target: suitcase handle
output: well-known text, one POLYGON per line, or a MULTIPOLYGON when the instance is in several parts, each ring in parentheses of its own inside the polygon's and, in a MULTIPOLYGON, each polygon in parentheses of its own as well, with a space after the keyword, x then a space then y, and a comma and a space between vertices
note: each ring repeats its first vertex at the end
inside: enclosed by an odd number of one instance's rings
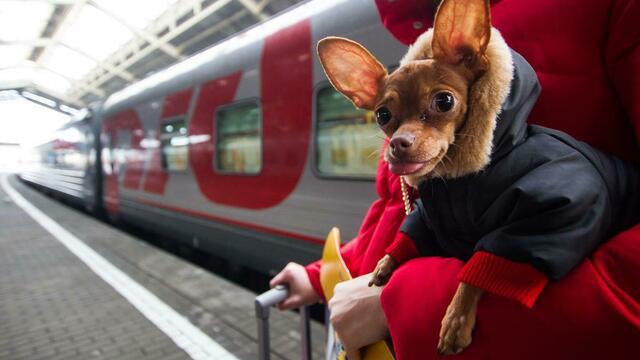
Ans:
MULTIPOLYGON (((269 324, 270 308, 283 301, 288 297, 289 291, 287 285, 278 285, 272 289, 259 295, 255 299, 255 312, 258 324, 258 354, 260 360, 270 360, 270 341, 269 324)), ((301 359, 306 360, 311 360, 311 347, 309 307, 305 306, 300 309, 300 324, 302 347, 302 354, 301 359)))

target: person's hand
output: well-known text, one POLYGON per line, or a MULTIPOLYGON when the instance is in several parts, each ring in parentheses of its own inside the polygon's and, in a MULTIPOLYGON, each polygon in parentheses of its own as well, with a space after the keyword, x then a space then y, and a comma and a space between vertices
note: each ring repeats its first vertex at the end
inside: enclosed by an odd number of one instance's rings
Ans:
POLYGON ((331 314, 330 320, 347 354, 349 360, 361 360, 360 349, 363 347, 387 338, 389 334, 386 319, 380 303, 380 295, 383 288, 375 287, 369 287, 368 284, 371 278, 371 273, 351 280, 340 283, 334 288, 334 295, 330 300, 328 304, 331 314))
POLYGON ((278 309, 283 310, 288 310, 315 303, 319 301, 320 297, 315 291, 309 279, 305 269, 302 265, 295 263, 289 262, 282 271, 272 278, 269 286, 274 287, 278 285, 284 284, 288 285, 289 291, 289 296, 283 301, 277 305, 278 309))

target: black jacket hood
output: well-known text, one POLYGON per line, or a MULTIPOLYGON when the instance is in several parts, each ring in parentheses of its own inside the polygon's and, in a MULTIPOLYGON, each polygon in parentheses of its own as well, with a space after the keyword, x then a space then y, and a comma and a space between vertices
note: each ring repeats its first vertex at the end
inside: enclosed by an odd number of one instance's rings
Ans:
POLYGON ((541 87, 535 72, 529 63, 519 54, 511 49, 513 64, 513 76, 510 86, 509 94, 503 103, 499 114, 496 120, 496 126, 494 131, 491 158, 492 162, 502 157, 525 140, 527 125, 527 119, 537 100, 541 91, 541 87))

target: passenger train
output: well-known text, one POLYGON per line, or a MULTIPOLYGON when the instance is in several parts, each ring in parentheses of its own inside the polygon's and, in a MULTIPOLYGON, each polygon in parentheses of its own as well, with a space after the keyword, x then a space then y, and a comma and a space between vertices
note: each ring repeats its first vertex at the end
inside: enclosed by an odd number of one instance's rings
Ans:
POLYGON ((34 149, 20 175, 22 179, 81 202, 91 211, 105 210, 110 218, 135 224, 263 272, 278 270, 288 261, 307 262, 319 258, 324 237, 332 226, 339 226, 345 241, 355 236, 366 211, 376 197, 374 180, 383 134, 378 130, 371 113, 359 110, 332 88, 325 76, 315 51, 317 41, 329 35, 348 37, 363 44, 388 66, 393 67, 407 49, 382 25, 375 0, 316 0, 306 2, 115 93, 59 130, 50 141, 34 149))

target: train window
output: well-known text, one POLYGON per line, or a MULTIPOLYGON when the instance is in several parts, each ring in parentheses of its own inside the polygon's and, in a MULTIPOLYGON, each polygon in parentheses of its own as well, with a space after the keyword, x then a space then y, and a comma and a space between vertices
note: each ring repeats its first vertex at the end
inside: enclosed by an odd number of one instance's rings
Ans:
POLYGON ((317 92, 316 165, 316 169, 323 175, 339 177, 375 178, 379 153, 384 135, 379 129, 376 123, 372 112, 358 109, 346 98, 328 85, 317 92))
POLYGON ((188 139, 186 122, 184 116, 181 116, 173 118, 165 119, 161 131, 162 163, 162 167, 170 171, 185 171, 188 166, 188 139))
POLYGON ((225 107, 218 110, 216 117, 217 128, 216 157, 215 161, 216 169, 223 173, 240 174, 256 174, 260 172, 262 163, 262 150, 261 129, 260 110, 259 105, 255 102, 247 103, 246 102, 225 107))

